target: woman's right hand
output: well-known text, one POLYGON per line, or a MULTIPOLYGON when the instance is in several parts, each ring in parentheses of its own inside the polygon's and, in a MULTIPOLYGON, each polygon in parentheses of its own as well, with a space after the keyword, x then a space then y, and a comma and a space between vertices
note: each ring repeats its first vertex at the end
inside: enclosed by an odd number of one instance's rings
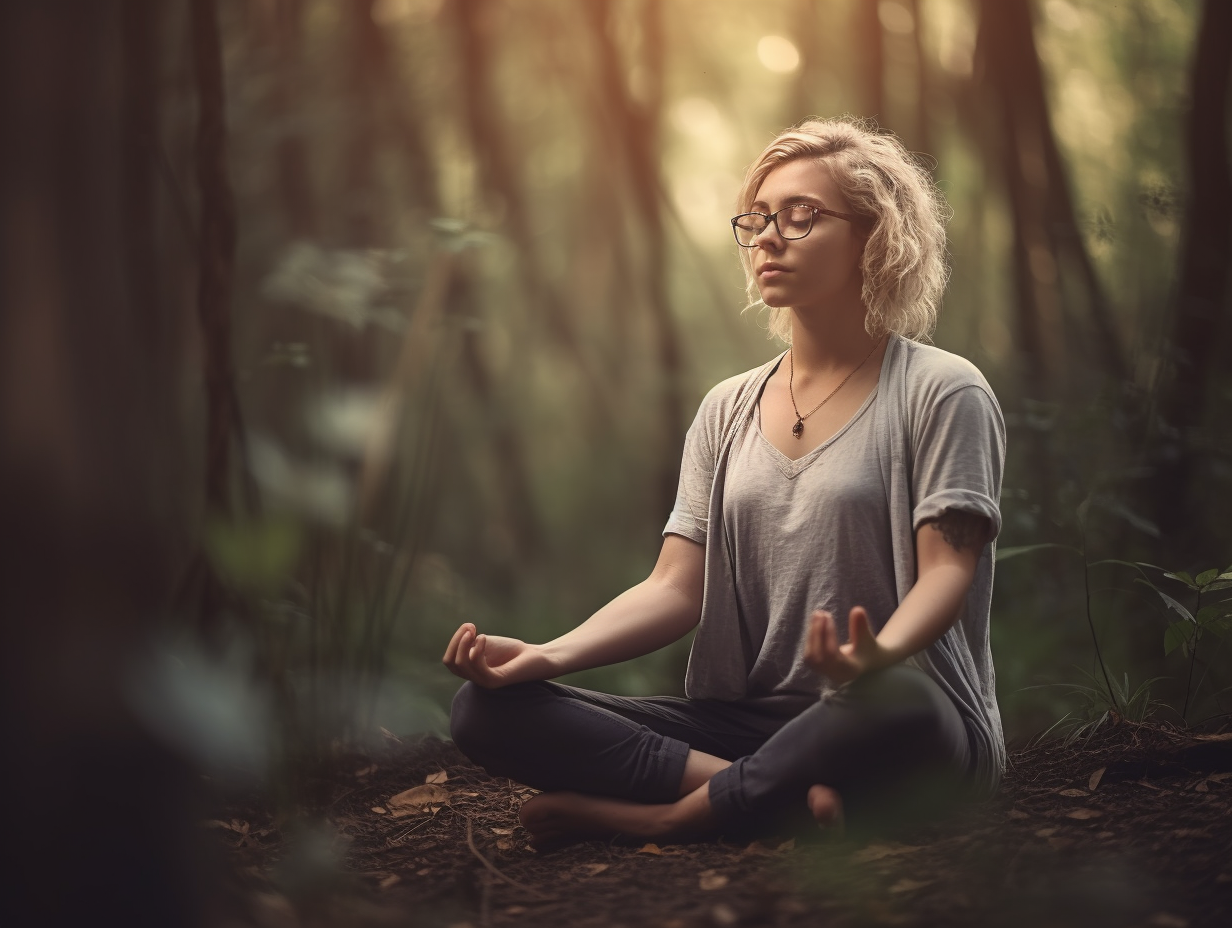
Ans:
POLYGON ((475 625, 466 622, 454 633, 443 658, 443 663, 454 674, 483 687, 493 689, 516 683, 545 679, 557 675, 548 659, 537 646, 512 638, 479 634, 475 625))

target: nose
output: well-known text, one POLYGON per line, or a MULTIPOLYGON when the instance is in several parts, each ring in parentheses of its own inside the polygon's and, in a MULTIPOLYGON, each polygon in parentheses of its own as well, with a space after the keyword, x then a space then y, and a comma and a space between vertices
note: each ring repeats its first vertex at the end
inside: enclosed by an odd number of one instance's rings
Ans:
POLYGON ((776 223, 771 221, 759 232, 753 237, 753 246, 758 247, 767 248, 768 250, 777 251, 784 247, 785 241, 779 233, 776 223))

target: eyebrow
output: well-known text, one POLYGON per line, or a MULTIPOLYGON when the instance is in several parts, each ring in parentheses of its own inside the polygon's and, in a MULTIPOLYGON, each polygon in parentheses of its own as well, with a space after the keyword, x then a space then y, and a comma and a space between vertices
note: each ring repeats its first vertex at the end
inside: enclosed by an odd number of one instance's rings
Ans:
MULTIPOLYGON (((799 203, 805 203, 822 207, 826 206, 825 202, 816 196, 805 194, 794 194, 783 198, 784 205, 793 205, 799 203)), ((755 208, 760 206, 768 209, 769 205, 766 201, 758 199, 751 204, 751 207, 755 208)))

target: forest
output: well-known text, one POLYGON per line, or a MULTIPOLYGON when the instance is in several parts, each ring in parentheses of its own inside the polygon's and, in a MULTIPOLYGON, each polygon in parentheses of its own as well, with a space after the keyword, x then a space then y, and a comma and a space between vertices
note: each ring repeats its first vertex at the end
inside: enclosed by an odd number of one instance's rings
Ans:
MULTIPOLYGON (((1232 368, 1225 362, 1232 338, 1232 4, 1219 0, 15 0, 0 7, 0 507, 7 535, 1 586, 9 818, 13 924, 80 924, 85 918, 154 925, 522 925, 1223 924, 1232 913, 1232 648, 1232 368), (600 842, 536 856, 517 829, 518 784, 487 777, 448 744, 453 677, 440 657, 461 622, 533 642, 555 638, 649 573, 675 496, 684 434, 708 388, 783 351, 749 297, 729 223, 745 167, 777 132, 812 115, 859 117, 896 134, 929 170, 948 201, 949 283, 933 344, 973 361, 994 388, 1009 431, 991 623, 998 699, 1012 758, 1002 797, 954 822, 889 843, 609 847, 600 842)), ((689 639, 641 659, 571 675, 562 682, 628 695, 682 695, 689 639)))

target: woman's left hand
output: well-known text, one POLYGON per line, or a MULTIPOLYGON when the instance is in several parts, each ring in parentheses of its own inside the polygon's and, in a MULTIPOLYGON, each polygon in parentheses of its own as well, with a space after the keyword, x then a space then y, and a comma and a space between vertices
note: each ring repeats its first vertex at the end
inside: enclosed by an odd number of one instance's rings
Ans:
POLYGON ((872 630, 867 612, 863 607, 857 606, 850 610, 848 622, 849 631, 848 643, 839 645, 836 620, 829 612, 818 610, 812 614, 804 661, 812 668, 827 677, 836 684, 845 683, 867 672, 888 666, 895 661, 889 651, 878 643, 872 630))

